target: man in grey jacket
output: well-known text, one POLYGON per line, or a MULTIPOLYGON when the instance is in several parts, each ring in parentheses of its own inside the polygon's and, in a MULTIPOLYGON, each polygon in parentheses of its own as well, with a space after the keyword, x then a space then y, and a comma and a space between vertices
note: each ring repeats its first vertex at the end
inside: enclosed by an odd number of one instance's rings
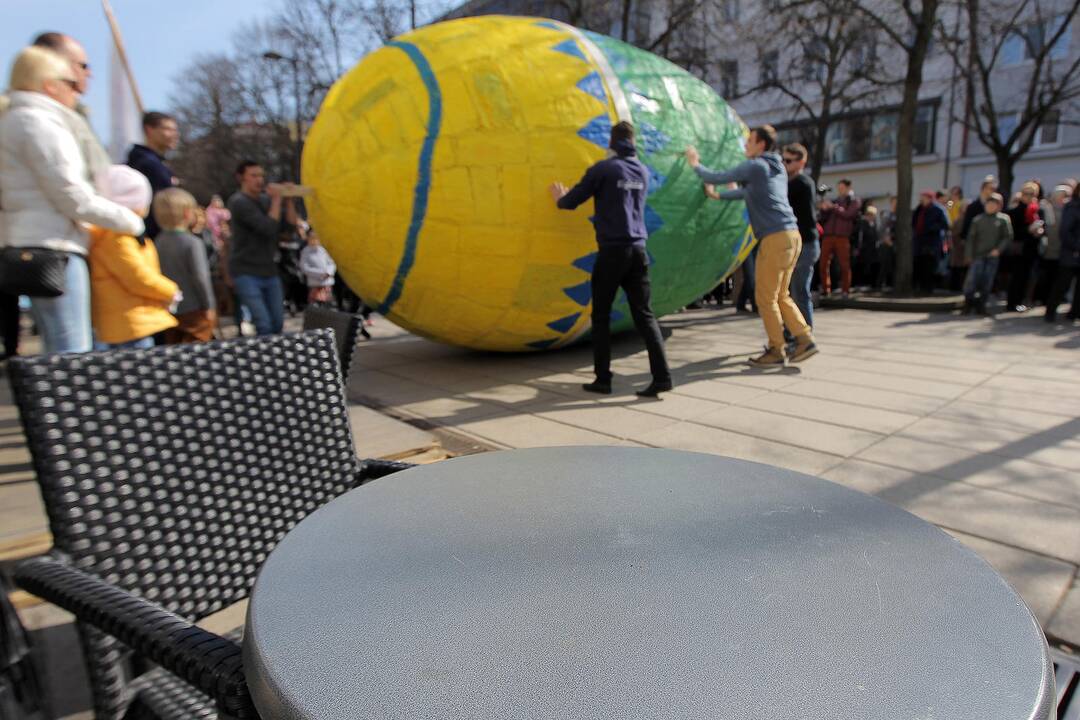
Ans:
POLYGON ((721 199, 745 199, 752 229, 759 242, 755 273, 755 297, 769 340, 768 348, 763 354, 750 360, 753 365, 765 367, 786 365, 787 360, 800 363, 818 352, 811 330, 789 293, 790 281, 801 251, 802 242, 796 219, 788 200, 788 177, 778 152, 776 131, 772 126, 766 125, 751 129, 745 147, 746 161, 730 169, 716 172, 707 169, 700 164, 700 155, 693 146, 686 149, 687 160, 704 182, 710 184, 738 183, 738 187, 718 193, 721 199), (797 342, 795 350, 787 357, 783 331, 785 326, 797 342))

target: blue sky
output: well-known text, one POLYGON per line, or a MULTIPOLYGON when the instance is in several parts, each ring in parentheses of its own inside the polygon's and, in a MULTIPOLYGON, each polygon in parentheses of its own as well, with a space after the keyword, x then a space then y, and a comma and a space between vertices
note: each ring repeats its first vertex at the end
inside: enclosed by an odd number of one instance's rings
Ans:
MULTIPOLYGON (((144 101, 148 109, 167 109, 173 78, 189 61, 200 54, 231 50, 231 34, 240 24, 272 14, 278 6, 277 2, 264 0, 111 0, 144 101)), ((3 68, 2 85, 6 87, 11 62, 17 52, 41 31, 54 30, 73 35, 86 47, 94 77, 85 101, 92 111, 92 120, 100 137, 108 137, 108 73, 111 38, 100 0, 0 0, 0 48, 3 68)))

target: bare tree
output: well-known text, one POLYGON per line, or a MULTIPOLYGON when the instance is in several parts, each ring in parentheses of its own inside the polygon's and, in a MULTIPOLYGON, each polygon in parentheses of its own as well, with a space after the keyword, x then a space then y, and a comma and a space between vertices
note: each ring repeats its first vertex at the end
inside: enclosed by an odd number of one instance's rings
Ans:
POLYGON ((912 207, 913 191, 913 149, 919 90, 922 83, 924 65, 937 23, 942 0, 852 0, 854 10, 867 26, 874 29, 889 42, 892 53, 899 59, 904 71, 899 83, 902 93, 897 132, 897 205, 899 209, 894 239, 896 256, 895 275, 895 286, 898 293, 910 293, 912 285, 913 259, 913 232, 911 215, 905 209, 912 207))
POLYGON ((882 71, 876 33, 866 27, 856 12, 854 0, 812 0, 769 9, 740 23, 739 32, 749 34, 752 28, 767 20, 772 22, 775 28, 759 47, 758 62, 761 73, 753 85, 734 94, 729 100, 755 95, 777 95, 795 103, 796 115, 792 119, 807 118, 810 130, 805 137, 810 155, 810 175, 818 179, 827 154, 827 134, 838 113, 875 102, 891 85, 882 71))
POLYGON ((1080 0, 1049 4, 1042 0, 959 0, 965 21, 962 33, 941 40, 957 65, 966 68, 963 84, 966 94, 965 125, 995 157, 1001 190, 1008 196, 1015 180, 1015 166, 1031 149, 1045 126, 1057 127, 1075 114, 1080 96, 1080 55, 1070 58, 1065 40, 1080 9, 1080 0), (1007 73, 1011 82, 999 82, 1007 73))

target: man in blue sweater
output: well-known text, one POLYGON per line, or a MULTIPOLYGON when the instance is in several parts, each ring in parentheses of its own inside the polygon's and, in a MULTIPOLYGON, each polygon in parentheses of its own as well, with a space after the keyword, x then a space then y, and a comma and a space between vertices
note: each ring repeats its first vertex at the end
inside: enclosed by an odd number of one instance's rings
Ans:
POLYGON ((802 242, 796 219, 788 200, 788 177, 778 152, 776 131, 771 125, 752 128, 746 142, 746 161, 728 170, 714 172, 701 166, 699 152, 692 146, 686 149, 686 159, 706 184, 738 183, 738 187, 718 193, 721 199, 741 199, 745 201, 753 232, 760 242, 755 271, 755 297, 769 340, 768 348, 762 355, 750 359, 751 364, 764 367, 783 366, 787 361, 800 362, 818 353, 811 330, 789 293, 790 281, 801 251, 802 242), (785 349, 784 326, 796 340, 796 346, 789 359, 785 349))
POLYGON ((637 158, 632 124, 624 121, 613 126, 610 137, 610 147, 615 155, 590 167, 580 182, 570 190, 560 183, 551 184, 551 193, 560 209, 573 210, 590 198, 595 200, 595 230, 599 249, 592 273, 592 335, 596 381, 583 385, 584 391, 611 394, 612 374, 610 368, 610 317, 613 302, 619 286, 625 291, 636 328, 646 344, 652 376, 651 384, 636 394, 643 397, 654 397, 673 388, 659 325, 650 305, 650 286, 646 245, 647 233, 644 221, 645 200, 648 187, 648 171, 637 158))

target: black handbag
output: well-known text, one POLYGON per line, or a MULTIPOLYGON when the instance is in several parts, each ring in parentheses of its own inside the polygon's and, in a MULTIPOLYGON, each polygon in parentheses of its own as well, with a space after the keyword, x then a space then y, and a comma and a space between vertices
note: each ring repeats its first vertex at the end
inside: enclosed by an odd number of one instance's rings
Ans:
POLYGON ((66 269, 69 257, 67 252, 43 248, 23 247, 5 247, 0 252, 0 287, 7 295, 25 295, 31 297, 56 297, 64 294, 66 290, 66 269))

